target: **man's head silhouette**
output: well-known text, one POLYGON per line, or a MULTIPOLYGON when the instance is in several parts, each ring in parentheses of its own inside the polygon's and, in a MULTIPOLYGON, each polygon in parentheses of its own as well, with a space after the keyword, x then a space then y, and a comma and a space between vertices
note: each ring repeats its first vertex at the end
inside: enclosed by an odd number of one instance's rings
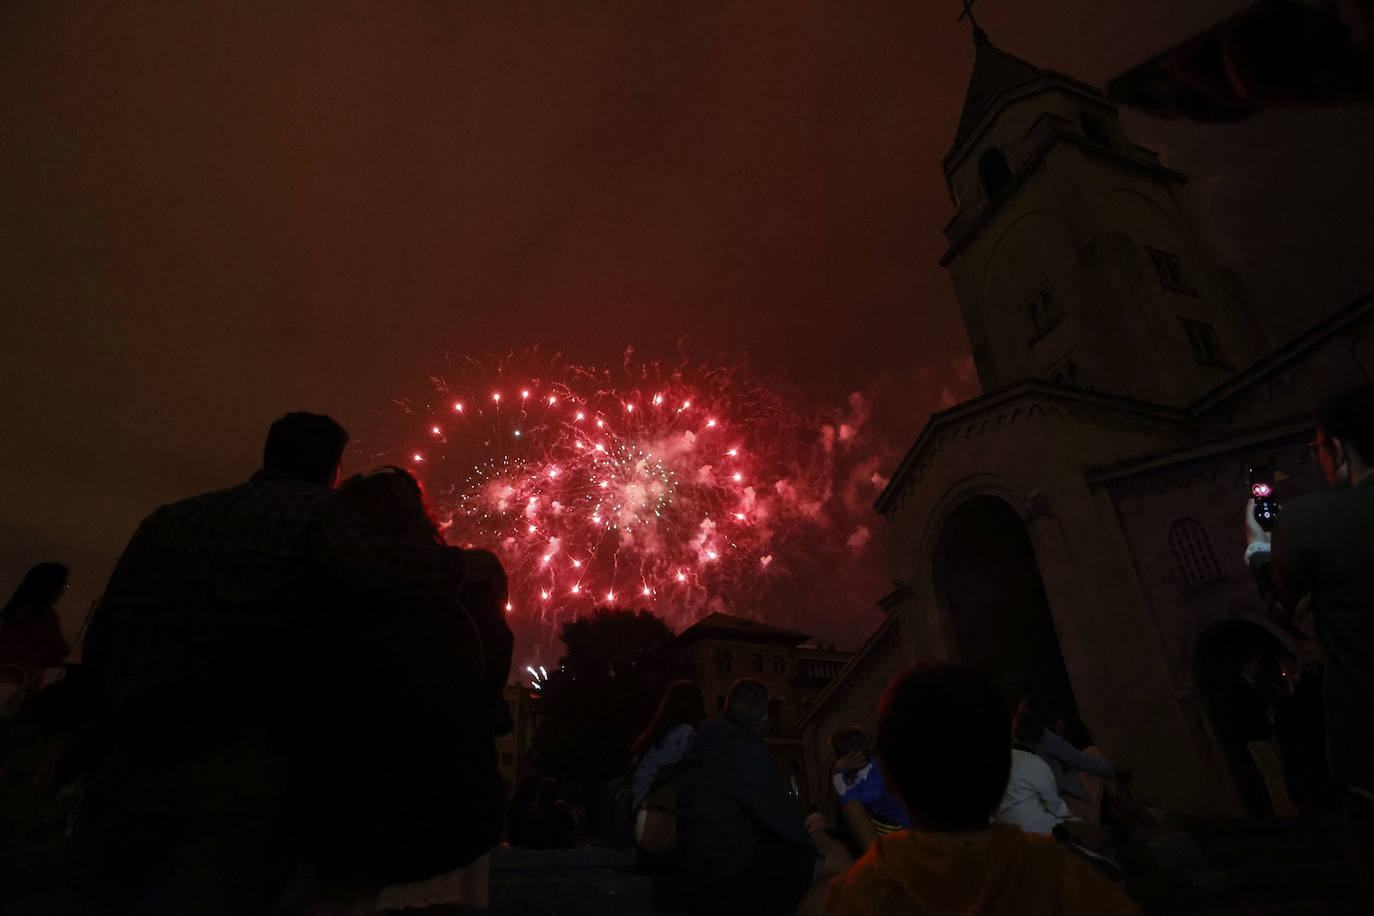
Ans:
POLYGON ((338 423, 328 416, 303 412, 293 412, 287 414, 272 424, 264 447, 263 469, 284 474, 293 478, 330 487, 336 483, 343 451, 349 435, 338 423))

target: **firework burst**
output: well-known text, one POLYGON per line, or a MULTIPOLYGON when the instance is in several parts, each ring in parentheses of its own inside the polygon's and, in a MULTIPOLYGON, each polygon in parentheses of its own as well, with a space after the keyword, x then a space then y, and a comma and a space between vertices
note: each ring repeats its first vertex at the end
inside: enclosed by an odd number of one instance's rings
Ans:
POLYGON ((376 456, 409 467, 420 478, 449 542, 494 548, 510 572, 512 622, 535 620, 547 637, 533 641, 547 645, 558 623, 600 605, 644 608, 681 627, 711 610, 752 614, 797 598, 796 573, 819 564, 844 562, 867 544, 869 531, 850 516, 863 518, 882 481, 856 444, 864 407, 856 395, 841 411, 801 411, 785 396, 748 380, 740 371, 715 366, 668 369, 627 358, 619 369, 577 367, 529 356, 462 362, 455 373, 432 379, 432 393, 421 402, 399 401, 404 413, 403 446, 376 456))

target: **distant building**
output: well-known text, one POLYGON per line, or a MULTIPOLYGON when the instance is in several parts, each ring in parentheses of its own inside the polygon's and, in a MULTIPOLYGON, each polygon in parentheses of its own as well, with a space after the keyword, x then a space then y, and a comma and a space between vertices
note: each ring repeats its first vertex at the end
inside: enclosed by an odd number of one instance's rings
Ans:
POLYGON ((721 613, 713 613, 684 630, 674 641, 693 665, 694 679, 704 694, 708 716, 721 712, 731 683, 743 677, 755 677, 766 685, 770 694, 769 724, 766 738, 780 767, 803 805, 814 797, 808 789, 798 722, 824 688, 837 677, 853 654, 809 642, 809 635, 721 613))
POLYGON ((495 739, 499 770, 503 778, 513 789, 528 770, 525 765, 539 720, 539 699, 528 685, 512 684, 505 687, 503 692, 515 729, 509 734, 495 739))
POLYGON ((945 231, 949 247, 942 260, 953 280, 983 394, 931 417, 876 504, 892 527, 895 591, 879 602, 888 616, 841 674, 800 716, 813 781, 829 735, 846 724, 874 727, 878 697, 889 679, 916 660, 957 660, 983 672, 1010 702, 1030 695, 1063 713, 1079 713, 1107 758, 1134 767, 1140 792, 1173 811, 1224 814, 1240 810, 1230 763, 1211 720, 1215 690, 1237 677, 1244 652, 1311 654, 1311 645, 1295 641, 1269 621, 1242 556, 1248 465, 1269 463, 1287 475, 1278 488, 1315 489, 1325 485, 1306 449, 1316 405, 1333 393, 1374 376, 1374 295, 1330 313, 1287 343, 1269 340, 1266 316, 1252 303, 1235 274, 1216 263, 1180 190, 1188 179, 1127 137, 1116 109, 1098 88, 1011 56, 975 31, 975 61, 955 139, 942 164, 956 210, 945 231))

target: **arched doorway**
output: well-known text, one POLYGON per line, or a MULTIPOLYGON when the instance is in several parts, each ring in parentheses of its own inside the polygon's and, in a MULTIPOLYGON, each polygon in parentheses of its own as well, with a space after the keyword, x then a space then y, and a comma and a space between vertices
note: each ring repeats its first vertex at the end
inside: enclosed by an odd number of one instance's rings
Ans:
POLYGON ((984 495, 967 499, 947 519, 936 544, 933 570, 936 593, 949 610, 961 661, 987 677, 1010 705, 1031 696, 1056 715, 1073 717, 1077 707, 1029 535, 1020 517, 1003 499, 984 495))

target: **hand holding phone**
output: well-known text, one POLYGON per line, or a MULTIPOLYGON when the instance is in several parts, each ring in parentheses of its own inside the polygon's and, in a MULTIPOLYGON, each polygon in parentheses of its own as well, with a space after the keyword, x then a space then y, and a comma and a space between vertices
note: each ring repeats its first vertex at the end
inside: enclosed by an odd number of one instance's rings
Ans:
POLYGON ((1275 495, 1275 478, 1272 468, 1266 464, 1249 467, 1250 494, 1253 500, 1253 516, 1256 523, 1266 532, 1271 531, 1280 511, 1280 505, 1275 495))

